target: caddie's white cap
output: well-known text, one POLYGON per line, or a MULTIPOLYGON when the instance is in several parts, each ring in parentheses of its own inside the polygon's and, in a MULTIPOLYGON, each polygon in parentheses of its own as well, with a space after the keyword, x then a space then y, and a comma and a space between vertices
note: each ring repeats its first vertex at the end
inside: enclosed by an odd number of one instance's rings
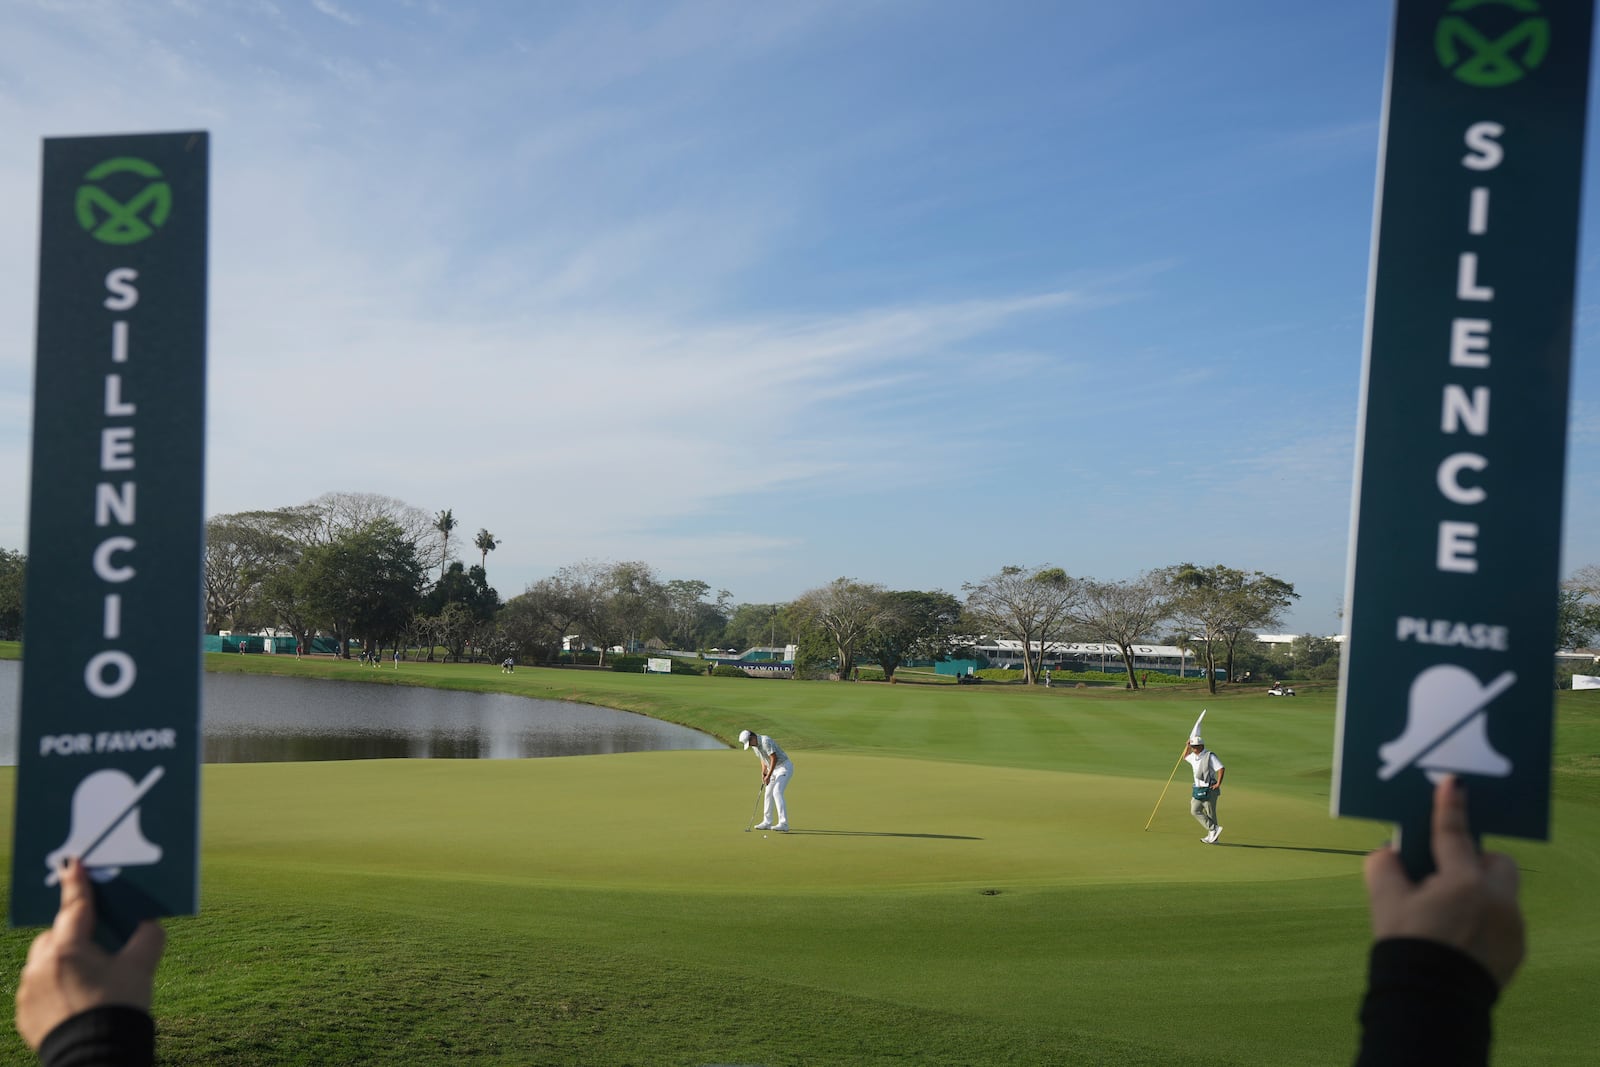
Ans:
POLYGON ((1189 737, 1189 744, 1194 745, 1199 745, 1203 744, 1203 740, 1201 736, 1196 734, 1189 737))
POLYGON ((743 748, 747 749, 751 746, 751 742, 754 736, 752 732, 748 730, 742 730, 739 736, 743 748))

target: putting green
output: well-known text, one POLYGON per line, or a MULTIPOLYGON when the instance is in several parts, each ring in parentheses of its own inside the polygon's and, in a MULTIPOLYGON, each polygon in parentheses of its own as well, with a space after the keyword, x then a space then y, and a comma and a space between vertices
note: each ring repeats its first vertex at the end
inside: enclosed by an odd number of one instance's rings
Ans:
POLYGON ((1121 778, 828 753, 801 756, 789 795, 793 834, 742 832, 756 803, 756 761, 744 752, 647 753, 518 761, 405 761, 211 766, 206 769, 205 851, 230 863, 359 871, 435 879, 502 880, 525 885, 584 885, 626 889, 827 891, 925 887, 1052 886, 1349 877, 1360 855, 1383 840, 1378 827, 1330 820, 1316 801, 1238 788, 1225 789, 1221 812, 1228 830, 1217 849, 1202 847, 1183 781, 1174 782, 1147 833, 1154 797, 1151 783, 1121 778))
MULTIPOLYGON (((657 701, 667 717, 728 731, 748 721, 781 737, 798 764, 789 796, 793 834, 743 833, 756 798, 757 762, 747 751, 645 753, 518 761, 409 761, 207 766, 204 777, 203 915, 174 921, 158 994, 163 1053, 172 1063, 267 1062, 706 1064, 1077 1063, 1166 1064, 1194 1057, 1225 1064, 1348 1063, 1368 941, 1359 859, 1387 830, 1327 816, 1331 699, 1213 698, 1214 741, 1230 765, 1218 846, 1201 845, 1180 772, 1145 831, 1196 694, 1151 697, 626 678, 579 678, 598 702, 657 701)), ((1520 859, 1531 959, 1496 1013, 1496 1064, 1588 1064, 1600 1033, 1592 1008, 1600 930, 1590 908, 1600 871, 1595 710, 1564 702, 1553 844, 1492 842, 1520 859)), ((570 674, 518 672, 516 688, 572 683, 570 674)), ((13 932, 3 940, 13 976, 31 932, 13 932)), ((9 820, 10 781, 1 780, 0 813, 9 820)), ((27 1062, 14 1038, 0 1060, 27 1062)))

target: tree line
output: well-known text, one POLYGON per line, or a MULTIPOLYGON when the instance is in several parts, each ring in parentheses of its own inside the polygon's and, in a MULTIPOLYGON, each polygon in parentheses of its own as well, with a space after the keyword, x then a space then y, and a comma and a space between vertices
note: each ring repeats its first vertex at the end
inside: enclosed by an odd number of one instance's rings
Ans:
MULTIPOLYGON (((555 661, 573 634, 601 651, 645 645, 685 650, 796 645, 798 670, 833 670, 846 679, 857 662, 876 663, 889 680, 906 661, 974 654, 976 645, 998 639, 1015 640, 1023 650, 1023 681, 1039 680, 1046 644, 1083 642, 1116 644, 1135 687, 1133 645, 1154 641, 1193 651, 1213 689, 1219 676, 1235 678, 1240 664, 1265 663, 1245 637, 1281 625, 1282 613, 1299 597, 1290 582, 1258 570, 1184 562, 1117 581, 1071 576, 1058 566, 1008 566, 962 587, 960 596, 941 590, 896 590, 843 576, 783 604, 734 603, 732 594, 697 579, 664 579, 645 561, 584 561, 566 565, 504 602, 487 580, 487 558, 501 541, 483 527, 470 542, 480 561, 469 566, 455 556, 468 543, 451 509, 431 513, 387 496, 339 491, 291 507, 217 515, 208 521, 204 575, 205 632, 286 630, 307 648, 316 635, 330 635, 343 655, 354 641, 365 649, 420 648, 458 660, 472 654, 531 663, 555 661)), ((1586 647, 1600 632, 1600 566, 1590 565, 1562 583, 1558 605, 1558 648, 1586 647)), ((0 548, 0 639, 21 637, 26 556, 0 548)), ((1336 665, 1338 649, 1331 641, 1308 637, 1289 651, 1299 668, 1336 665)))

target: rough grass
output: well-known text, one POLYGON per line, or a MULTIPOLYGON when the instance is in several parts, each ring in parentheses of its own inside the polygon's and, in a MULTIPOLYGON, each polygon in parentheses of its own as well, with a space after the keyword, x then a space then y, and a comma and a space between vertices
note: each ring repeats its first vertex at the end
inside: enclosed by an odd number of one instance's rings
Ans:
MULTIPOLYGON (((744 751, 654 753, 515 761, 404 761, 206 767, 202 916, 174 920, 157 998, 165 1063, 1000 1064, 1181 1062, 1203 1047, 1207 1062, 1245 1064, 1348 1063, 1366 944, 1359 855, 1383 839, 1383 827, 1327 818, 1332 692, 1279 701, 1254 693, 1037 691, 647 676, 462 666, 402 667, 381 680, 524 692, 640 709, 730 738, 745 724, 778 735, 796 759, 791 836, 742 833, 754 796, 755 760, 744 751), (1230 765, 1222 847, 1201 847, 1178 779, 1144 831, 1189 724, 1208 705, 1207 735, 1230 765)), ((1597 704, 1562 696, 1554 844, 1503 843, 1523 862, 1532 958, 1497 1012, 1497 1064, 1588 1064, 1600 1030, 1592 1009, 1600 926, 1591 908, 1600 862, 1597 704)), ((213 655, 230 669, 275 669, 376 682, 381 672, 328 662, 213 655)), ((14 977, 30 931, 0 940, 0 965, 14 977)), ((28 1062, 12 1037, 0 1060, 28 1062)))

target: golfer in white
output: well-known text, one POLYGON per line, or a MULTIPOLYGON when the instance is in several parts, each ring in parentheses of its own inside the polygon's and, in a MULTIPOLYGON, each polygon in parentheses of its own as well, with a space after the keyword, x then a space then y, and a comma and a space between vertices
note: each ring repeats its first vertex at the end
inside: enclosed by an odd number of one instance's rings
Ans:
POLYGON ((1225 772, 1224 765, 1214 752, 1207 750, 1202 738, 1198 734, 1190 737, 1183 758, 1190 763, 1193 769, 1194 784, 1191 797, 1191 811, 1194 816, 1208 832, 1201 840, 1205 843, 1215 843, 1224 829, 1217 820, 1217 799, 1225 772))
POLYGON ((743 730, 738 738, 745 749, 755 748, 761 761, 764 792, 763 819, 754 829, 772 829, 779 832, 789 832, 784 793, 794 773, 793 764, 780 746, 770 737, 743 730))

